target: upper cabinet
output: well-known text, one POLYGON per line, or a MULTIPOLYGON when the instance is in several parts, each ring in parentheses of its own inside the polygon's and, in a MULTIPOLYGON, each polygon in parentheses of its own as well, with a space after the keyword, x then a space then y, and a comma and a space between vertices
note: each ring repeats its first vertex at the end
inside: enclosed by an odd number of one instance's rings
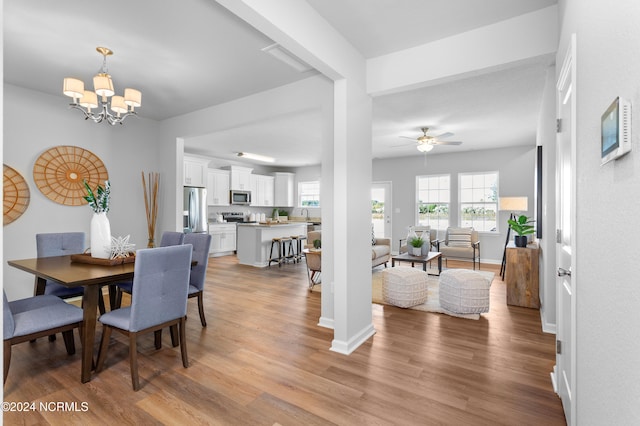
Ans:
POLYGON ((207 178, 207 204, 213 206, 227 206, 230 202, 229 194, 230 186, 230 174, 228 170, 212 169, 208 169, 207 178))
POLYGON ((192 157, 184 154, 183 161, 183 171, 184 173, 183 184, 189 186, 205 187, 207 176, 207 168, 209 160, 197 157, 192 157))
POLYGON ((254 174, 251 174, 251 185, 252 197, 251 206, 261 207, 268 206, 274 206, 274 177, 254 174))
POLYGON ((231 178, 230 182, 230 190, 238 190, 251 191, 251 173, 253 169, 244 167, 236 166, 229 166, 231 178))
POLYGON ((295 174, 286 172, 275 172, 273 174, 275 179, 274 182, 274 190, 275 196, 274 205, 277 207, 295 207, 294 198, 294 184, 295 174))

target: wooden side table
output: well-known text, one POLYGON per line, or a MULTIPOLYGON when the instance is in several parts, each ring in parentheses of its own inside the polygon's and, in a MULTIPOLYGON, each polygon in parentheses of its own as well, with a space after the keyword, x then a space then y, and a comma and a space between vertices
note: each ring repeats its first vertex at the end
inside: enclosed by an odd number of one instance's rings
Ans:
POLYGON ((537 243, 532 243, 523 248, 517 247, 511 242, 507 245, 506 254, 506 271, 505 280, 507 287, 507 304, 512 305, 538 309, 540 307, 539 292, 539 248, 537 243))

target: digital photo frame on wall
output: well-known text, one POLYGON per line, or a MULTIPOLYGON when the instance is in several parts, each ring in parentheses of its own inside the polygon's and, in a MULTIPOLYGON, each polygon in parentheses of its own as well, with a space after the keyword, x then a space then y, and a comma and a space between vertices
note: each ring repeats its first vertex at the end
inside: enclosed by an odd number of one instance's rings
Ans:
POLYGON ((631 150, 631 103, 622 98, 617 97, 602 116, 601 123, 601 166, 624 155, 631 150))

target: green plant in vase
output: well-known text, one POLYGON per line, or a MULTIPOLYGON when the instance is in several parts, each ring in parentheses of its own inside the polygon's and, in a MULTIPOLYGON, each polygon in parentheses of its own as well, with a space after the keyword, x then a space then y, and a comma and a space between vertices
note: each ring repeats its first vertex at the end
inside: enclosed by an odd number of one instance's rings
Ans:
POLYGON ((320 239, 316 239, 314 240, 313 241, 313 248, 317 250, 321 248, 321 241, 320 239))
POLYGON ((421 250, 424 243, 424 240, 422 236, 417 236, 412 238, 409 242, 409 243, 412 247, 412 254, 415 256, 421 256, 421 250))
POLYGON ((508 222, 510 228, 517 234, 514 238, 514 240, 516 247, 526 247, 527 243, 527 235, 533 234, 536 228, 532 225, 535 221, 525 215, 521 215, 514 219, 509 219, 508 222))

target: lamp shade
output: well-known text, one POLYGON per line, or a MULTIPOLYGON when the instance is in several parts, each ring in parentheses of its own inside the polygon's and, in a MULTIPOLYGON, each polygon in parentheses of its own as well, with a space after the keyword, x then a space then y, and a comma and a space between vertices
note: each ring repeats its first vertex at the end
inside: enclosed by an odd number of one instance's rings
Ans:
POLYGON ((108 74, 101 73, 96 75, 93 79, 95 92, 98 95, 102 97, 111 97, 114 93, 114 89, 112 80, 108 74))
POLYGON ((78 79, 74 78, 64 78, 63 85, 63 91, 64 95, 77 99, 82 97, 84 93, 84 82, 78 79))
POLYGON ((528 211, 528 197, 499 197, 499 210, 504 211, 528 211))
POLYGON ((97 97, 96 93, 95 93, 91 91, 84 91, 84 95, 80 98, 79 103, 82 106, 89 109, 98 107, 97 97))
POLYGON ((122 113, 127 113, 128 109, 126 104, 125 103, 125 99, 121 96, 113 96, 111 99, 111 110, 119 114, 122 113))
POLYGON ((422 143, 417 146, 417 149, 421 152, 428 152, 432 150, 434 146, 426 143, 422 143))
POLYGON ((135 89, 129 88, 125 88, 124 93, 124 103, 132 107, 140 107, 141 105, 141 92, 135 89))

